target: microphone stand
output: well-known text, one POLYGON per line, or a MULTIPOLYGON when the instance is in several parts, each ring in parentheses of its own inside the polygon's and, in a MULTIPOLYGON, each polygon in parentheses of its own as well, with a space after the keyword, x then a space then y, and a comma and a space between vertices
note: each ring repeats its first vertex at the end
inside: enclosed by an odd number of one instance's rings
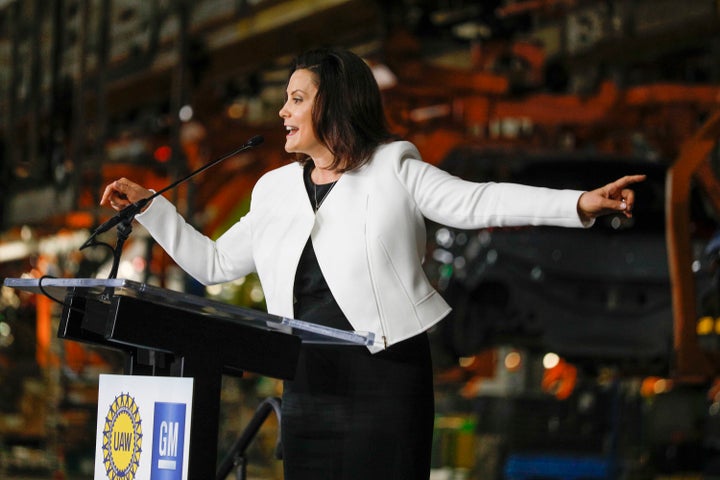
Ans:
POLYGON ((264 141, 263 137, 258 135, 251 138, 241 147, 216 159, 147 197, 130 204, 108 220, 96 228, 92 234, 78 250, 93 246, 103 246, 109 248, 113 254, 113 262, 108 279, 115 279, 117 276, 121 254, 125 242, 131 234, 134 217, 151 201, 158 196, 186 181, 220 162, 258 145, 264 141), (107 243, 98 241, 96 236, 107 231, 117 225, 117 240, 114 248, 107 243))

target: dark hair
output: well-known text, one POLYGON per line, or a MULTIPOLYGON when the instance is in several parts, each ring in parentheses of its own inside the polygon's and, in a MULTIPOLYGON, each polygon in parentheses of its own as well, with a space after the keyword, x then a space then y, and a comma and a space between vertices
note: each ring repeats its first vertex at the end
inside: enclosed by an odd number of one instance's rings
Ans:
MULTIPOLYGON (((350 51, 328 48, 309 50, 295 58, 291 67, 290 74, 300 69, 306 69, 313 72, 318 90, 312 110, 313 125, 317 139, 330 150, 334 157, 332 168, 342 172, 358 168, 366 163, 379 145, 395 138, 389 129, 384 112, 379 88, 370 68, 360 57, 350 51)), ((297 161, 305 165, 310 159, 303 154, 297 156, 297 161)))

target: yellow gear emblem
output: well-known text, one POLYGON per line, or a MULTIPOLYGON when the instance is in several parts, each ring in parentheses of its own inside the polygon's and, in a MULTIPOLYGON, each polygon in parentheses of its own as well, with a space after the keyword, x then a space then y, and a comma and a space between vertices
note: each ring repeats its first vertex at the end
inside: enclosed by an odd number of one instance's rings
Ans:
POLYGON ((103 460, 108 480, 134 480, 138 468, 142 449, 142 424, 138 407, 133 397, 124 393, 115 398, 105 418, 105 423, 103 433, 103 460))

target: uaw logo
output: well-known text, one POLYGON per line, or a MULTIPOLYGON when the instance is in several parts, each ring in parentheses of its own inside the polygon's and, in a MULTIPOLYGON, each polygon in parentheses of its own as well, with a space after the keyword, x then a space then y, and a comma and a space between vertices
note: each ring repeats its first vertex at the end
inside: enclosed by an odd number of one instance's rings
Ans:
POLYGON ((185 403, 177 403, 155 402, 154 419, 152 457, 151 480, 181 480, 183 471, 183 459, 185 428, 186 407, 185 403))
POLYGON ((105 418, 105 423, 103 431, 103 461, 108 480, 134 480, 139 465, 142 448, 142 424, 139 410, 134 398, 124 393, 115 398, 105 418))

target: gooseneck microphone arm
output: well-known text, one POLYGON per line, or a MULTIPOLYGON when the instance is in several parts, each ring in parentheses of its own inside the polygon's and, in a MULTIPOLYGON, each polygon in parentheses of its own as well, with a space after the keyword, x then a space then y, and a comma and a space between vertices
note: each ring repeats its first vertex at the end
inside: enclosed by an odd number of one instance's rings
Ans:
POLYGON ((147 197, 130 204, 108 220, 96 228, 91 235, 80 248, 80 251, 88 247, 99 245, 110 248, 113 252, 114 256, 114 260, 111 272, 108 278, 116 278, 122 246, 130 234, 132 229, 131 225, 134 218, 148 203, 158 196, 162 194, 219 163, 240 153, 263 143, 264 139, 262 136, 258 135, 251 138, 241 147, 206 164, 182 178, 172 183, 160 190, 147 197), (114 248, 103 242, 97 242, 96 237, 116 226, 118 230, 118 237, 116 245, 114 248))

